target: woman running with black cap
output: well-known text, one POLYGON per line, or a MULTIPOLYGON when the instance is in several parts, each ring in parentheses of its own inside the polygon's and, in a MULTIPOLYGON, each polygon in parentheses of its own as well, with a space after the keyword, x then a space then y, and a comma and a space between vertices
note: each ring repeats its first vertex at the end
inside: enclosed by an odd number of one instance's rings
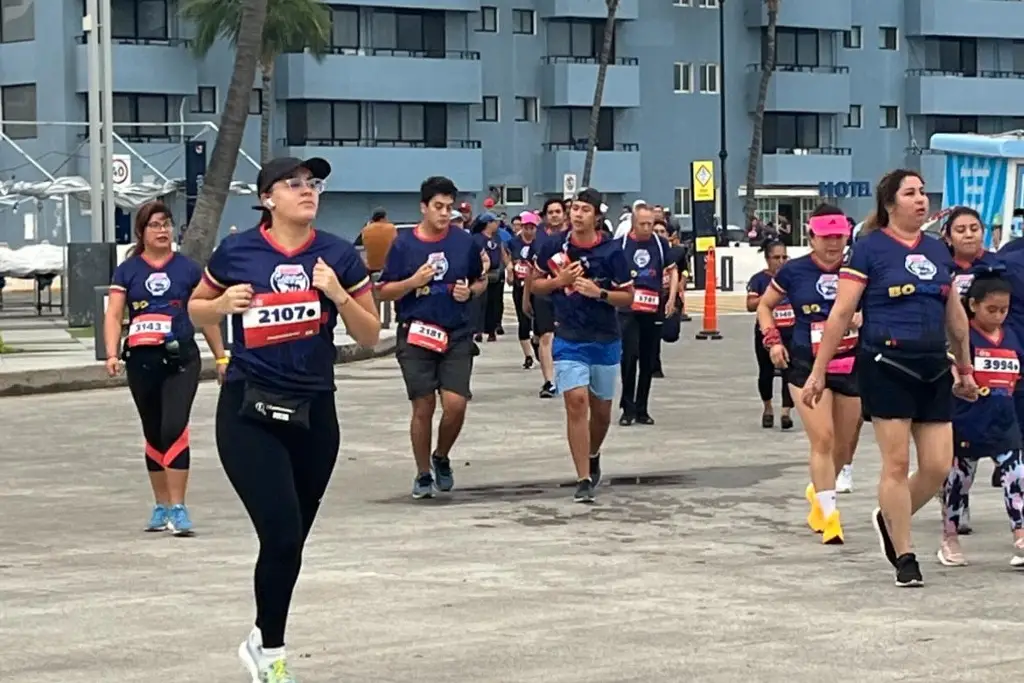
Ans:
POLYGON ((237 651, 255 683, 295 683, 285 661, 285 626, 305 544, 336 462, 341 440, 334 395, 334 329, 339 318, 359 346, 372 347, 378 342, 380 326, 366 269, 350 242, 312 227, 330 165, 323 159, 282 158, 265 163, 257 179, 262 215, 259 227, 228 236, 212 254, 202 281, 189 302, 189 312, 196 325, 218 324, 225 315, 233 315, 234 346, 216 412, 216 442, 222 466, 251 518, 260 544, 255 571, 256 625, 237 651))

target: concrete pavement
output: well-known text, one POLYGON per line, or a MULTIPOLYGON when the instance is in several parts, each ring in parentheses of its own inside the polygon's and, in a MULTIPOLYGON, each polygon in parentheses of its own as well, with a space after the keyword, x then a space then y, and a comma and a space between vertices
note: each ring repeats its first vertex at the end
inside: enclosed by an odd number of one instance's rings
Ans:
MULTIPOLYGON (((933 558, 940 524, 934 503, 915 522, 916 539, 927 585, 922 591, 897 590, 869 525, 879 458, 868 428, 856 464, 856 492, 841 498, 848 545, 823 548, 804 526, 805 437, 760 429, 748 316, 723 318, 724 341, 693 341, 693 324, 681 343, 665 349, 666 378, 655 383, 652 427, 613 428, 604 452, 608 484, 593 507, 573 505, 560 402, 538 400, 539 371, 522 371, 516 343, 507 337, 485 346, 474 376, 475 399, 455 454, 458 490, 446 499, 418 504, 407 497, 413 475, 407 443, 408 410, 393 357, 338 366, 338 405, 345 436, 339 465, 306 554, 288 629, 293 668, 303 683, 410 683, 590 682, 609 683, 854 683, 959 681, 988 683, 1020 673, 1018 594, 1024 578, 1008 568, 1010 538, 999 493, 988 488, 985 464, 973 499, 976 534, 964 541, 971 567, 945 570, 933 558)), ((0 400, 4 445, 0 453, 0 603, 1 681, 44 683, 246 682, 234 652, 251 623, 254 538, 245 515, 219 467, 212 443, 216 386, 201 386, 191 427, 195 467, 189 503, 200 534, 192 540, 142 534, 149 503, 138 422, 125 389, 0 400)))

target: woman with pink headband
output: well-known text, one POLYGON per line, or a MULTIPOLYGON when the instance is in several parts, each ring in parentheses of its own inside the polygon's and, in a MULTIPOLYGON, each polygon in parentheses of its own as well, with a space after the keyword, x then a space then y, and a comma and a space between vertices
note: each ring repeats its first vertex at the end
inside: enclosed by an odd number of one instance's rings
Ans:
POLYGON ((757 311, 764 344, 776 366, 787 369, 791 392, 810 445, 809 465, 811 480, 804 493, 811 507, 806 524, 820 535, 822 544, 844 544, 844 537, 837 505, 836 480, 842 469, 852 461, 862 423, 860 399, 855 376, 855 356, 858 343, 859 319, 855 320, 845 335, 828 369, 820 402, 812 407, 800 400, 819 350, 825 324, 837 294, 839 275, 851 229, 845 215, 837 207, 822 205, 812 215, 809 222, 811 253, 789 261, 781 268, 760 300, 757 311), (784 345, 773 315, 774 308, 787 298, 794 309, 795 322, 789 348, 784 345))
POLYGON ((523 369, 531 369, 539 358, 539 350, 535 342, 531 341, 533 326, 532 317, 524 311, 524 295, 527 279, 532 270, 533 257, 537 246, 537 229, 540 223, 539 215, 526 211, 513 218, 513 224, 519 222, 520 228, 508 243, 507 247, 510 258, 507 268, 506 280, 513 283, 513 299, 518 325, 518 340, 524 355, 523 369))

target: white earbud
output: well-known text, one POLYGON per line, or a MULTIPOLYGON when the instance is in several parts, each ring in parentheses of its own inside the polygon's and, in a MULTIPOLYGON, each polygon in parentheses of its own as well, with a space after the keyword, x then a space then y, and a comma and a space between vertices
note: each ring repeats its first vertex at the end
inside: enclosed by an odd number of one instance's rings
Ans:
POLYGON ((264 201, 264 205, 267 209, 271 209, 275 208, 275 204, 273 200, 269 198, 264 201))

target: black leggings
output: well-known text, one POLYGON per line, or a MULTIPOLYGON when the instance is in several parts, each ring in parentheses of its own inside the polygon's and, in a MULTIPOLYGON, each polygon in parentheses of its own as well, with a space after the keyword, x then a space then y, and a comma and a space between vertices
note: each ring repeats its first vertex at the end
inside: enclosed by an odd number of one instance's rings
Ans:
POLYGON ((518 328, 518 340, 523 341, 531 339, 533 322, 531 317, 526 314, 523 309, 523 305, 524 287, 517 283, 513 285, 513 298, 517 320, 518 328))
POLYGON ((161 472, 166 469, 187 470, 190 466, 190 447, 188 426, 191 410, 198 386, 202 362, 197 349, 185 348, 185 360, 179 368, 172 369, 164 363, 163 349, 135 349, 126 357, 126 369, 128 385, 141 420, 145 442, 145 460, 148 472, 161 472))
POLYGON ((503 277, 499 277, 498 281, 489 283, 486 290, 486 301, 484 311, 484 317, 483 332, 489 335, 494 334, 501 325, 504 309, 504 282, 503 277))
POLYGON ((758 370, 757 386, 761 401, 771 401, 773 397, 773 386, 776 372, 780 373, 782 381, 782 408, 789 408, 794 406, 789 387, 788 370, 777 370, 771 360, 769 351, 763 347, 763 337, 760 330, 755 330, 755 337, 754 341, 758 370))
POLYGON ((243 382, 230 382, 221 388, 216 415, 216 443, 223 469, 249 515, 259 541, 259 552, 255 568, 256 625, 261 631, 264 648, 283 648, 286 623, 293 591, 301 566, 302 551, 334 469, 340 445, 340 434, 333 393, 319 394, 310 401, 309 429, 283 424, 271 424, 239 416, 245 386, 243 382))

